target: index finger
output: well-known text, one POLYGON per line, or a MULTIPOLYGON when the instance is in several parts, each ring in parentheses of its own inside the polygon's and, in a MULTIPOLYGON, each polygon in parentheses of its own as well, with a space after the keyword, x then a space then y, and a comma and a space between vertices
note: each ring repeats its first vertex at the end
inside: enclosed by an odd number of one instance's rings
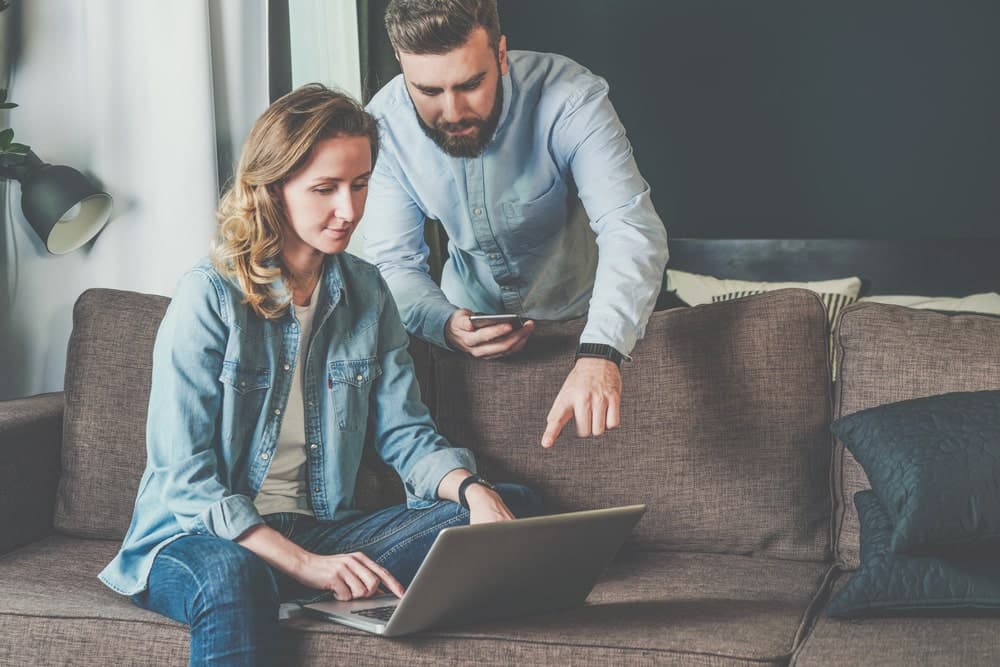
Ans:
POLYGON ((557 411, 557 406, 554 406, 548 417, 546 429, 542 437, 542 446, 546 448, 551 448, 564 427, 573 415, 573 405, 566 405, 562 407, 561 411, 557 411))
POLYGON ((405 589, 388 570, 375 562, 362 552, 356 552, 355 556, 360 561, 378 577, 394 595, 401 598, 405 593, 405 589))

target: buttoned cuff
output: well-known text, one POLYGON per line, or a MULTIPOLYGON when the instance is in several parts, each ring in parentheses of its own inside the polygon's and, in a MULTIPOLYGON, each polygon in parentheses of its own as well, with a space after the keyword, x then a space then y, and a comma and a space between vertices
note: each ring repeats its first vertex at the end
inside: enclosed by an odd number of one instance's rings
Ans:
POLYGON ((426 314, 423 320, 419 337, 443 349, 454 350, 447 341, 445 334, 446 325, 452 314, 457 310, 455 306, 447 302, 426 305, 426 314))
POLYGON ((458 469, 466 469, 473 473, 477 472, 474 456, 468 449, 451 447, 444 447, 420 459, 415 466, 404 484, 407 494, 407 505, 412 509, 418 509, 429 506, 439 500, 437 493, 438 487, 445 476, 452 471, 458 469))
POLYGON ((628 327, 606 321, 589 319, 580 337, 579 343, 591 343, 609 345, 626 357, 631 354, 637 340, 642 334, 637 334, 628 327))
POLYGON ((202 534, 210 534, 224 539, 235 540, 249 529, 264 522, 250 498, 244 495, 230 495, 211 505, 198 516, 191 532, 202 534))

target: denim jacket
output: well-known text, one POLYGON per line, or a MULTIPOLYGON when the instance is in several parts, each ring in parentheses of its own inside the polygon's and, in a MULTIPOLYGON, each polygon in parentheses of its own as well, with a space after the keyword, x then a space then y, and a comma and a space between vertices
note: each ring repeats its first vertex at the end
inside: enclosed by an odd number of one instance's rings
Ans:
MULTIPOLYGON (((212 535, 231 540, 263 521, 253 503, 271 462, 296 363, 299 336, 298 323, 291 308, 277 320, 264 320, 243 303, 243 291, 204 260, 182 278, 156 336, 146 434, 147 464, 140 483, 132 520, 118 556, 98 575, 106 586, 130 596, 144 590, 155 555, 168 543, 186 534, 212 535)), ((328 256, 303 374, 310 505, 318 520, 342 520, 362 513, 355 507, 354 492, 367 430, 372 429, 375 449, 382 459, 397 470, 404 483, 409 508, 422 508, 434 503, 439 482, 449 472, 460 467, 475 471, 473 456, 467 449, 453 448, 438 434, 419 394, 405 332, 396 305, 376 268, 354 256, 344 254, 328 256)))

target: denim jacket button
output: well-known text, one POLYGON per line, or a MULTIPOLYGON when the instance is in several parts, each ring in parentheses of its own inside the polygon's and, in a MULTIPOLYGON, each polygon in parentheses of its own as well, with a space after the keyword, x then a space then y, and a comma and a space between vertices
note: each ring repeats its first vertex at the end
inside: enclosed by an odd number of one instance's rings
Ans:
POLYGON ((356 376, 356 381, 360 383, 361 382, 364 380, 364 376, 359 374, 359 375, 356 376))
POLYGON ((279 415, 281 414, 281 410, 279 409, 275 409, 274 412, 275 415, 279 415))
POLYGON ((283 367, 285 371, 288 371, 290 369, 290 365, 285 363, 283 367))
POLYGON ((313 443, 310 445, 310 449, 314 450, 318 449, 318 445, 316 443, 313 443))
POLYGON ((266 452, 265 452, 261 454, 261 458, 265 460, 266 460, 269 458, 269 454, 266 452))

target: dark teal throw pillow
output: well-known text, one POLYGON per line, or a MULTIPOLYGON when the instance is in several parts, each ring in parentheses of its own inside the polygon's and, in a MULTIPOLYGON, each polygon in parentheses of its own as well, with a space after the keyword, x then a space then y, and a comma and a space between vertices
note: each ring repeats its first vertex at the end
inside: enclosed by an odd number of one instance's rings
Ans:
POLYGON ((952 393, 889 404, 851 414, 835 421, 831 428, 865 470, 872 487, 888 514, 892 524, 891 547, 896 553, 948 555, 975 548, 997 552, 1000 545, 1000 390, 952 393))
POLYGON ((844 587, 832 599, 826 609, 827 615, 839 617, 873 616, 900 613, 940 612, 944 610, 993 609, 1000 610, 1000 558, 985 554, 944 558, 933 556, 913 556, 894 553, 890 545, 893 528, 889 516, 873 491, 863 491, 856 494, 854 500, 859 514, 861 531, 861 564, 844 587))

